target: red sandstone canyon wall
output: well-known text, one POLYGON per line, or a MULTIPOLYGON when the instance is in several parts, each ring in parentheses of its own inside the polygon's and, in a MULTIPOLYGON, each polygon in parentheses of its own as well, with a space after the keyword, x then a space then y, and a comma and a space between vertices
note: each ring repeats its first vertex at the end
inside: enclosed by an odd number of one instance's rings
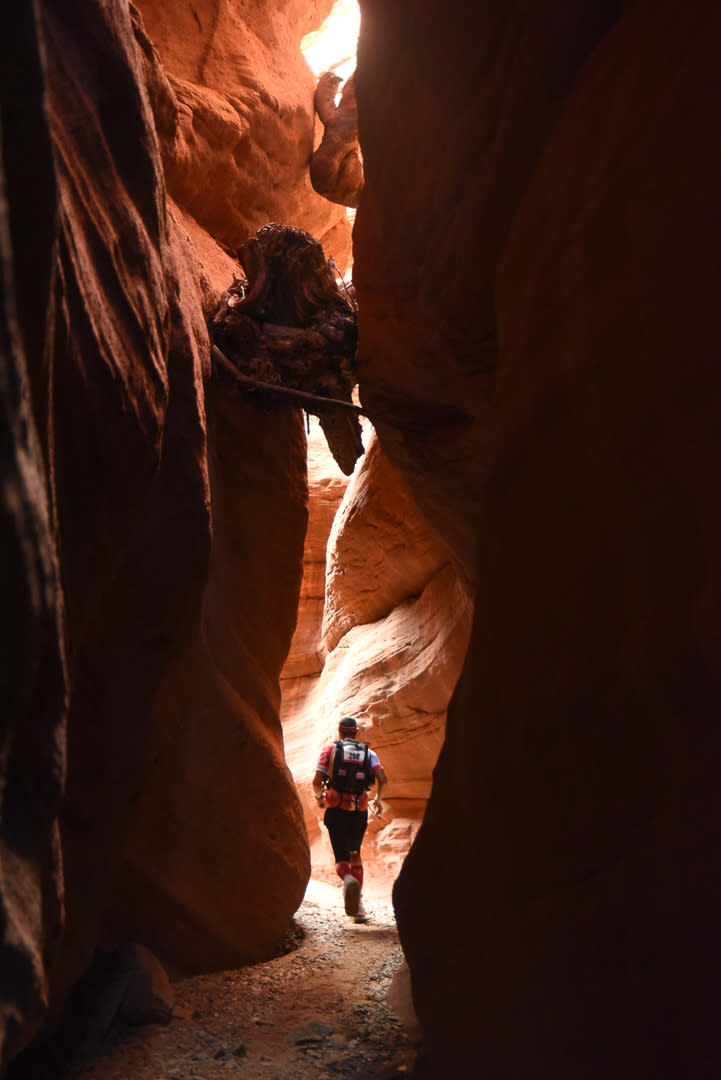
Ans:
MULTIPOLYGON (((418 628, 422 604, 433 627, 434 589, 452 565, 477 586, 472 643, 448 716, 426 815, 394 891, 430 1076, 714 1077, 718 1076, 719 714, 719 273, 719 16, 714 3, 501 3, 441 6, 429 0, 365 1, 356 85, 366 182, 357 219, 355 277, 360 307, 361 393, 384 453, 447 551, 418 596, 392 581, 393 604, 351 604, 339 578, 329 591, 328 633, 361 643, 362 664, 324 668, 329 701, 370 716, 386 757, 417 714, 388 700, 387 655, 418 628), (376 621, 388 632, 381 646, 365 636, 376 621)), ((0 1012, 3 1061, 19 1052, 85 967, 95 946, 137 936, 182 970, 253 958, 273 948, 301 895, 310 868, 303 811, 283 759, 278 678, 294 626, 307 512, 300 418, 263 418, 211 376, 205 320, 235 267, 227 252, 268 215, 308 228, 341 254, 348 235, 342 211, 310 191, 303 161, 313 143, 312 78, 290 55, 330 4, 261 3, 174 5, 175 39, 164 7, 147 0, 142 31, 123 2, 44 3, 2 8, 1 375, 4 567, 3 768, 0 844, 0 1012), (257 805, 267 782, 274 812, 257 805)), ((363 521, 347 518, 334 550, 352 558, 363 521)))
POLYGON ((716 4, 491 4, 454 14, 433 2, 386 4, 365 0, 356 80, 366 185, 356 224, 355 276, 360 308, 361 390, 387 454, 402 472, 427 515, 477 580, 474 628, 466 665, 453 701, 426 817, 395 889, 398 922, 411 970, 428 1076, 714 1077, 721 1064, 715 1029, 719 1003, 719 654, 719 273, 715 238, 719 228, 720 18, 716 4))
POLYGON ((216 241, 235 249, 268 221, 301 227, 317 238, 343 271, 349 255, 350 227, 344 209, 318 196, 310 183, 308 164, 321 135, 314 114, 315 80, 299 48, 303 34, 317 28, 332 6, 332 0, 301 0, 240 5, 221 0, 167 5, 157 0, 140 0, 138 5, 147 37, 146 54, 159 53, 163 71, 153 79, 154 102, 169 194, 190 218, 216 241))
MULTIPOLYGON (((299 58, 299 42, 331 5, 255 5, 246 21, 229 5, 174 9, 180 23, 199 22, 198 40, 186 29, 180 51, 159 30, 157 49, 127 3, 57 5, 51 1, 3 13, 3 341, 4 475, 3 528, 12 558, 3 569, 6 603, 8 726, 3 736, 0 1013, 3 1063, 35 1035, 48 1011, 55 1022, 66 994, 90 962, 94 950, 133 939, 151 947, 173 971, 199 970, 258 959, 274 950, 302 896, 310 868, 301 807, 283 756, 278 679, 295 623, 307 513, 305 437, 297 414, 262 415, 211 376, 206 318, 238 268, 225 249, 274 216, 337 239, 339 260, 348 246, 342 210, 314 195, 302 163, 314 141, 313 76, 299 58), (223 80, 227 98, 200 79, 202 64, 182 69, 180 53, 197 48, 223 80), (228 138, 229 110, 237 109, 243 130, 228 138), (237 206, 231 221, 217 210, 225 199, 237 206)), ((159 14, 148 4, 149 29, 159 14)))

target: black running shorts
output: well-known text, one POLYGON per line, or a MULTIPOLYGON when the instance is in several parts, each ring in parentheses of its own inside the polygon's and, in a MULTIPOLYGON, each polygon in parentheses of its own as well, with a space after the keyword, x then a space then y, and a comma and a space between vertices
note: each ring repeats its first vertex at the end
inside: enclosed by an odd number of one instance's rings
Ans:
POLYGON ((324 822, 328 830, 336 863, 349 861, 350 851, 360 851, 362 840, 367 827, 368 817, 368 811, 348 810, 343 810, 337 807, 326 808, 324 816, 324 822))

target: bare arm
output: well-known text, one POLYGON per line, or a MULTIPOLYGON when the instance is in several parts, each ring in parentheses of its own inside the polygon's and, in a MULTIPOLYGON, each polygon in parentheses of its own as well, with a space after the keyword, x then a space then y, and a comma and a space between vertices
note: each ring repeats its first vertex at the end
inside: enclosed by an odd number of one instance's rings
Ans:
POLYGON ((324 786, 327 778, 326 774, 319 770, 316 770, 312 783, 313 795, 322 807, 325 799, 324 792, 324 786))
POLYGON ((374 798, 372 801, 372 807, 375 813, 379 816, 382 812, 383 806, 381 799, 381 794, 383 789, 387 782, 387 778, 383 768, 374 773, 376 779, 377 787, 376 793, 374 798))

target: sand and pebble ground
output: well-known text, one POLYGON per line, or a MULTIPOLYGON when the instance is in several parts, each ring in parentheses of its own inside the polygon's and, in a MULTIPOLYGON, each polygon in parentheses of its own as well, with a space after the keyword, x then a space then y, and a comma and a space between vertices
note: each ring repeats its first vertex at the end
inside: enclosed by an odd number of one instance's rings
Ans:
POLYGON ((175 1003, 171 1024, 136 1027, 115 1026, 91 1058, 74 1062, 58 1080, 309 1080, 352 1078, 363 1080, 391 1080, 411 1075, 415 1058, 413 1017, 408 1012, 406 971, 389 897, 366 900, 369 921, 358 924, 344 914, 339 888, 312 880, 287 938, 288 952, 268 962, 240 969, 191 978, 174 983, 175 1003))

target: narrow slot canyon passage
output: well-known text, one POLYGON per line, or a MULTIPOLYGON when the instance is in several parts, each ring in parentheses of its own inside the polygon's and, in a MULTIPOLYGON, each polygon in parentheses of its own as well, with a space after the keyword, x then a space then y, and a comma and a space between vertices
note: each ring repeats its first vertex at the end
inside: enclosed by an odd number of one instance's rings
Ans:
POLYGON ((620 1080, 718 1080, 721 700, 720 299, 721 9, 716 1, 494 0, 480 5, 414 0, 220 0, 35 0, 0 7, 0 950, 0 1078, 10 1080, 219 1080, 223 1077, 620 1080), (342 716, 353 716, 387 774, 380 816, 371 815, 362 846, 366 922, 344 912, 343 889, 357 899, 358 861, 334 857, 312 780, 342 716), (358 41, 319 57, 320 31, 352 16, 358 41))

